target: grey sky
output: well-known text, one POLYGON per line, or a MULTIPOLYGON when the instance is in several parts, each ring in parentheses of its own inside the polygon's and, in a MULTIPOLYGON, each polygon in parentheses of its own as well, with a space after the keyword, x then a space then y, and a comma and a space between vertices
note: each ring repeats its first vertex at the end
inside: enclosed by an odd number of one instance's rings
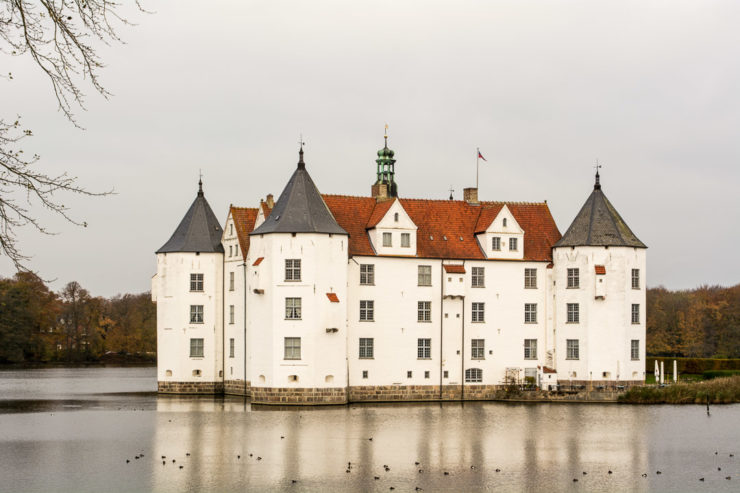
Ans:
MULTIPOLYGON (((603 190, 648 250, 648 285, 680 288, 740 282, 740 264, 735 255, 740 242, 739 149, 740 106, 740 2, 612 2, 366 1, 147 2, 154 15, 132 14, 137 26, 119 31, 128 44, 100 49, 107 66, 101 80, 115 96, 107 102, 88 89, 88 112, 77 112, 85 131, 74 129, 57 110, 48 82, 28 60, 1 58, 14 74, 13 81, 0 81, 0 106, 5 117, 19 114, 36 135, 25 144, 26 152, 39 152, 44 169, 70 171, 92 190, 115 188, 117 195, 105 198, 64 197, 74 216, 89 223, 85 230, 42 216, 58 236, 44 237, 28 229, 20 235, 22 249, 34 256, 31 265, 58 288, 74 279, 97 295, 147 291, 155 266, 154 251, 166 242, 196 195, 199 168, 203 170, 205 194, 218 217, 225 220, 229 204, 254 207, 268 192, 278 195, 295 167, 299 133, 305 135, 307 168, 322 193, 369 195, 385 123, 390 124, 390 145, 396 152, 400 196, 445 199, 451 186, 459 199, 463 188, 475 184, 475 147, 489 160, 480 166, 480 195, 483 200, 547 201, 562 233, 592 190, 594 159, 601 161, 603 190)), ((0 257, 0 276, 14 273, 7 261, 0 257)))

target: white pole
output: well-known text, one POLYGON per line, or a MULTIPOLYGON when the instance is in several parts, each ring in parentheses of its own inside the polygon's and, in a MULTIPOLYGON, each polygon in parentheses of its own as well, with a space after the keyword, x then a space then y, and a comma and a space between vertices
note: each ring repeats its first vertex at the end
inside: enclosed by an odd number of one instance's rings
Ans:
POLYGON ((665 383, 665 378, 664 361, 661 361, 660 366, 661 366, 660 371, 660 383, 661 385, 665 383))
POLYGON ((655 360, 655 367, 654 371, 655 379, 656 384, 659 383, 660 373, 658 360, 655 360))
POLYGON ((677 371, 677 362, 674 358, 673 365, 673 379, 674 383, 676 383, 678 374, 677 371))
POLYGON ((479 157, 480 155, 479 148, 476 148, 476 190, 478 190, 479 182, 479 157))

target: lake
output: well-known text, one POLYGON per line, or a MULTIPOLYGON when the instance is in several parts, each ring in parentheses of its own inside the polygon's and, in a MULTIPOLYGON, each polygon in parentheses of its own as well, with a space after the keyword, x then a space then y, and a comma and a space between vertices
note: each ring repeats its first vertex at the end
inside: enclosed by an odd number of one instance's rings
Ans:
POLYGON ((367 404, 336 407, 296 408, 252 406, 242 398, 157 396, 155 368, 67 368, 0 371, 0 491, 16 492, 255 491, 426 491, 585 491, 727 492, 740 490, 740 405, 711 406, 709 416, 703 406, 637 406, 610 404, 541 403, 524 404, 490 402, 460 403, 367 404))

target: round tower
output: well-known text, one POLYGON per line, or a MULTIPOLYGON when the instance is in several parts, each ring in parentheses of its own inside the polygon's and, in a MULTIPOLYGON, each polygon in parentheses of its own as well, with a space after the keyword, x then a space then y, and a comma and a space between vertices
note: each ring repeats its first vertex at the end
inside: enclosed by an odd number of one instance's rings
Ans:
POLYGON ((602 191, 598 167, 593 191, 564 235, 553 247, 554 321, 555 361, 560 383, 593 387, 615 387, 644 382, 645 362, 646 247, 633 233, 602 191))
POLYGON ((171 237, 157 252, 157 273, 152 280, 152 298, 157 304, 157 376, 159 393, 221 393, 223 389, 223 343, 222 339, 223 323, 222 299, 224 250, 221 244, 222 228, 204 196, 201 179, 199 185, 197 196, 171 237))

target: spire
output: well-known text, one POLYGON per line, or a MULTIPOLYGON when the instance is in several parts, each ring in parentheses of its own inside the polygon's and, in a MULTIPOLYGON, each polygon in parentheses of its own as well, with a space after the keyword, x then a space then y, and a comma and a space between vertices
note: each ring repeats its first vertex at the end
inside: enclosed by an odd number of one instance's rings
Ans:
POLYGON ((220 239, 223 232, 218 220, 204 196, 202 188, 202 174, 201 174, 197 196, 169 240, 156 253, 196 252, 201 253, 225 253, 220 239))
POLYGON ((199 188, 198 193, 198 197, 202 197, 204 196, 202 186, 202 171, 199 170, 199 183, 198 181, 199 188))
POLYGON ((305 169, 304 154, 303 148, 304 142, 301 141, 300 144, 299 156, 298 167, 300 169, 305 169))
POLYGON ((600 180, 599 170, 601 166, 598 162, 598 158, 596 161, 595 169, 596 167, 595 181, 594 190, 599 190, 601 189, 600 180))
MULTIPOLYGON (((377 179, 373 187, 373 190, 385 187, 387 191, 385 194, 380 194, 390 198, 398 196, 397 185, 395 181, 395 173, 394 168, 396 160, 394 158, 394 151, 388 148, 388 126, 386 123, 384 135, 384 146, 381 150, 377 151, 378 158, 376 159, 377 169, 377 179)), ((373 196, 379 195, 373 192, 373 196)))

